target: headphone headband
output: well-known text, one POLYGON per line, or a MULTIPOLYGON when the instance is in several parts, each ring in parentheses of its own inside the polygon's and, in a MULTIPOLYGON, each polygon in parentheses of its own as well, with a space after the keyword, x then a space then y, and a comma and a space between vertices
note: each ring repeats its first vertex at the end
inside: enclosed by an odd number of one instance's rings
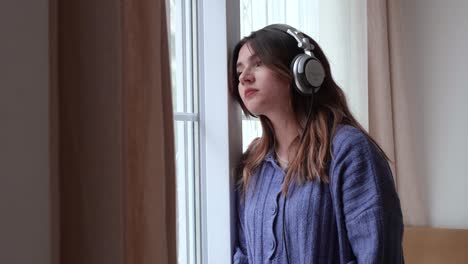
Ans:
POLYGON ((303 33, 295 28, 291 26, 284 24, 273 24, 268 26, 267 26, 263 29, 272 29, 280 31, 288 34, 294 38, 297 42, 298 43, 298 47, 302 49, 308 54, 314 50, 314 45, 310 42, 309 38, 305 37, 303 33))

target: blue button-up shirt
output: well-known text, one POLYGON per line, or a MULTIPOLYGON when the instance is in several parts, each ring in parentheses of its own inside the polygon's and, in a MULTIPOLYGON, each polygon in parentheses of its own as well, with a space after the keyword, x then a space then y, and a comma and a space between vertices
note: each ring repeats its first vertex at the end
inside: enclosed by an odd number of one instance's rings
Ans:
POLYGON ((292 183, 286 199, 281 193, 285 173, 275 162, 272 150, 268 153, 260 167, 254 172, 251 183, 248 187, 245 200, 241 201, 239 188, 237 192, 237 241, 233 258, 233 263, 287 263, 296 264, 315 263, 345 264, 352 263, 404 263, 402 247, 403 226, 402 213, 392 174, 387 161, 364 133, 353 127, 345 125, 339 127, 332 142, 332 157, 329 169, 329 183, 324 183, 317 180, 300 185, 292 183))

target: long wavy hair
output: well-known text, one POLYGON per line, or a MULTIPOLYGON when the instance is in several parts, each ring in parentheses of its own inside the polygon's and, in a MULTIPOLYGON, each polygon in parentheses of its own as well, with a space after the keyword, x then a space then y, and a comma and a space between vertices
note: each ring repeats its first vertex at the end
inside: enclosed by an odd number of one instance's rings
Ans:
MULTIPOLYGON (((357 128, 367 135, 382 153, 384 157, 388 160, 387 156, 354 117, 349 109, 344 92, 334 81, 327 58, 319 45, 308 35, 304 34, 314 46, 313 53, 322 64, 326 75, 320 90, 312 97, 303 96, 293 88, 293 79, 290 69, 290 65, 294 57, 305 51, 297 46, 297 41, 291 36, 277 27, 283 25, 271 25, 252 33, 238 42, 233 51, 229 64, 229 92, 231 97, 239 103, 246 117, 254 116, 243 103, 238 90, 239 82, 236 66, 240 50, 246 43, 260 59, 265 66, 269 68, 276 74, 290 83, 290 98, 296 121, 306 135, 300 145, 300 134, 293 141, 289 147, 297 147, 297 153, 291 162, 286 174, 282 189, 283 195, 287 194, 289 185, 293 180, 300 184, 306 181, 319 180, 325 182, 329 181, 328 168, 332 155, 331 141, 339 124, 347 124, 357 128), (305 128, 307 116, 310 109, 310 124, 305 128)), ((259 115, 259 119, 261 123, 263 133, 261 137, 254 139, 243 154, 236 172, 239 182, 242 186, 244 197, 254 172, 260 165, 270 150, 275 147, 276 141, 275 133, 271 121, 265 115, 259 115)))

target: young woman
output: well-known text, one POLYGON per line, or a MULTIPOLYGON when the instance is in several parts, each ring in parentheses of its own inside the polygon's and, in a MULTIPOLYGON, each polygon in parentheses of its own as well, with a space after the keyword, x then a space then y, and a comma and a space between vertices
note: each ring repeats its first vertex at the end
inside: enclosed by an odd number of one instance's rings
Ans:
POLYGON ((239 182, 237 189, 237 241, 233 258, 233 263, 292 263, 296 264, 313 263, 403 263, 402 241, 403 225, 400 203, 386 156, 382 150, 355 119, 348 108, 344 94, 332 78, 330 66, 322 50, 312 38, 287 25, 275 24, 259 30, 241 40, 234 49, 230 64, 230 94, 241 106, 245 114, 259 118, 263 129, 262 137, 254 139, 243 156, 238 170, 239 182))

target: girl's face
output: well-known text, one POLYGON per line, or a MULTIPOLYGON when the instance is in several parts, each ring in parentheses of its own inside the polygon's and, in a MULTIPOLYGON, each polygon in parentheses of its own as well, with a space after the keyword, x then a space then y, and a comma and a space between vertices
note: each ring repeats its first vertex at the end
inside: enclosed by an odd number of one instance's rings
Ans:
POLYGON ((288 81, 280 78, 278 75, 269 68, 263 64, 259 57, 256 56, 248 43, 246 43, 240 49, 237 62, 237 70, 239 81, 238 90, 241 98, 244 104, 251 113, 257 116, 262 115, 268 116, 271 113, 279 111, 284 111, 289 104, 290 100, 290 85, 288 81))

